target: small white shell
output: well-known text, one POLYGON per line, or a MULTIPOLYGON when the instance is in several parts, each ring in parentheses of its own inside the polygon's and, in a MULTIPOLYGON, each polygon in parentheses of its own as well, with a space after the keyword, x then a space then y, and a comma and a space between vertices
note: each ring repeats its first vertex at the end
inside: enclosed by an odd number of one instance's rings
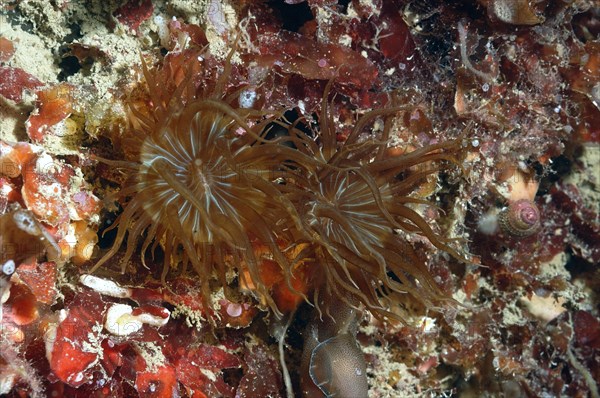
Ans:
POLYGON ((15 270, 16 266, 14 261, 11 259, 7 261, 2 265, 2 271, 5 275, 9 276, 13 274, 15 270))
POLYGON ((111 297, 122 298, 127 298, 131 297, 131 290, 127 288, 123 288, 116 283, 112 281, 100 278, 95 276, 85 274, 80 277, 80 282, 84 285, 88 287, 101 294, 106 295, 111 297))
POLYGON ((143 324, 137 317, 131 315, 133 309, 131 306, 124 304, 114 304, 107 310, 106 320, 104 325, 106 330, 113 335, 122 336, 126 336, 137 332, 142 328, 143 324))

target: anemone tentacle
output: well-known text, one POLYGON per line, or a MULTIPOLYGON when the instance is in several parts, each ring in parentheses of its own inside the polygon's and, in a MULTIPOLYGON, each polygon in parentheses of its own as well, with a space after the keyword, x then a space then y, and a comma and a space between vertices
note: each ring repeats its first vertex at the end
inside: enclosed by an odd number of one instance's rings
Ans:
POLYGON ((276 263, 289 291, 308 301, 308 295, 312 295, 314 305, 320 306, 318 298, 334 294, 351 307, 363 305, 379 317, 395 316, 388 303, 408 294, 428 306, 447 299, 437 286, 426 265, 412 246, 397 231, 424 236, 436 247, 458 257, 458 253, 411 207, 428 203, 411 195, 424 179, 437 172, 444 162, 459 163, 460 140, 433 144, 394 157, 386 153, 393 118, 406 108, 393 106, 368 112, 359 119, 344 142, 339 141, 329 95, 333 82, 328 83, 324 91, 317 128, 310 135, 300 128, 300 120, 286 125, 282 110, 237 109, 230 104, 242 87, 227 93, 231 65, 226 61, 222 72, 213 84, 202 84, 215 78, 194 52, 183 51, 178 62, 167 57, 164 68, 150 70, 143 62, 143 72, 148 89, 146 102, 132 102, 130 109, 131 131, 122 141, 135 146, 136 161, 106 161, 129 172, 129 184, 116 195, 129 200, 112 227, 118 229, 114 244, 97 263, 95 268, 107 262, 124 244, 123 270, 141 242, 141 263, 146 266, 146 251, 154 252, 160 244, 165 254, 161 278, 164 283, 171 269, 180 264, 184 273, 188 262, 199 276, 204 305, 210 306, 210 281, 216 279, 227 291, 229 270, 236 269, 239 285, 252 286, 257 296, 277 314, 281 316, 261 271, 261 262, 266 257, 276 263), (295 288, 293 281, 297 264, 308 264, 313 273, 309 277, 312 291, 307 294, 295 288), (286 127, 287 135, 268 140, 267 134, 273 124, 286 127), (376 119, 384 119, 384 131, 378 136, 367 131, 376 119))

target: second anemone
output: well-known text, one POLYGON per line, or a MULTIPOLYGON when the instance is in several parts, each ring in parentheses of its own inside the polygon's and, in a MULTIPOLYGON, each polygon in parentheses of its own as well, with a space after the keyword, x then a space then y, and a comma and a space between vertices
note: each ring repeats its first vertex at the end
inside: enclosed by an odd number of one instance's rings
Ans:
POLYGON ((392 118, 402 109, 393 107, 369 112, 362 117, 344 142, 340 144, 327 100, 329 84, 323 99, 316 140, 294 125, 289 128, 289 140, 308 158, 319 160, 317 167, 312 164, 297 167, 290 171, 294 176, 281 188, 296 206, 315 261, 312 283, 314 295, 312 302, 320 304, 319 295, 337 297, 352 308, 363 304, 377 317, 402 318, 397 314, 389 311, 390 303, 397 302, 407 294, 427 307, 433 307, 441 301, 449 301, 448 297, 439 289, 425 263, 409 242, 402 238, 400 234, 418 234, 429 240, 433 245, 457 258, 462 258, 449 244, 450 240, 437 235, 412 206, 421 204, 431 206, 429 202, 411 195, 429 175, 439 171, 443 162, 457 163, 463 148, 459 139, 428 146, 397 156, 389 156, 387 146, 392 118), (371 121, 379 117, 387 119, 383 133, 377 137, 367 131, 371 121))

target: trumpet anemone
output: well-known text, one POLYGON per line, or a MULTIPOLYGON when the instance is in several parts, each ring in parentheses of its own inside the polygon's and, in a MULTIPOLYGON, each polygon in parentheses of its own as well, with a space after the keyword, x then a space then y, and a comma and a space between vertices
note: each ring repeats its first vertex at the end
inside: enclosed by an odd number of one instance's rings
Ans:
POLYGON ((143 69, 148 91, 146 102, 131 104, 131 133, 124 142, 138 154, 134 161, 105 161, 129 171, 129 182, 117 195, 129 199, 113 227, 118 230, 114 244, 97 263, 96 268, 107 262, 126 243, 123 268, 141 242, 142 263, 146 251, 160 244, 164 249, 163 282, 173 265, 190 263, 198 275, 205 304, 210 307, 210 280, 215 279, 228 289, 228 271, 235 269, 242 285, 250 286, 280 316, 260 268, 261 257, 267 257, 278 265, 291 292, 304 296, 292 286, 293 272, 299 262, 311 265, 308 282, 313 294, 309 301, 321 308, 319 295, 338 297, 354 309, 362 303, 377 316, 393 316, 386 303, 408 293, 427 305, 446 298, 439 290, 423 261, 397 231, 423 235, 434 245, 458 257, 447 241, 435 233, 411 206, 427 202, 409 195, 428 175, 437 172, 442 161, 456 161, 461 147, 459 140, 436 144, 397 156, 387 156, 387 145, 392 119, 402 109, 393 107, 369 112, 360 119, 345 142, 339 143, 329 104, 329 82, 324 94, 317 127, 313 134, 304 133, 298 123, 281 123, 281 112, 253 110, 234 105, 245 87, 228 90, 231 66, 228 58, 220 73, 208 63, 211 59, 190 51, 168 56, 162 68, 143 69), (382 135, 369 134, 370 124, 377 118, 385 118, 385 129, 382 135), (283 125, 288 133, 272 139, 265 138, 272 123, 283 125), (258 255, 255 245, 268 248, 258 255), (423 164, 434 165, 427 168, 416 167, 423 164))
MULTIPOLYGON (((189 263, 200 277, 204 303, 210 309, 210 278, 215 275, 223 286, 227 287, 226 273, 230 267, 246 269, 258 293, 276 310, 258 271, 258 259, 252 247, 257 241, 268 248, 270 254, 281 266, 289 281, 289 264, 276 242, 286 235, 281 217, 287 210, 273 201, 274 196, 281 196, 271 182, 277 158, 266 156, 268 142, 260 136, 271 119, 248 109, 235 109, 224 96, 224 79, 219 79, 212 87, 205 84, 212 69, 204 68, 198 52, 188 51, 167 60, 163 69, 150 70, 144 65, 143 70, 148 89, 149 102, 131 105, 131 131, 122 141, 138 155, 138 162, 102 160, 127 171, 129 179, 118 195, 130 199, 112 227, 118 230, 113 245, 95 265, 96 269, 113 257, 125 242, 126 250, 121 266, 124 271, 142 236, 141 259, 145 266, 145 252, 152 246, 152 252, 160 242, 164 250, 163 283, 173 264, 182 263, 184 270, 189 263)), ((230 74, 227 67, 222 76, 230 74)))
POLYGON ((323 293, 337 297, 351 307, 363 304, 376 316, 398 317, 387 310, 385 301, 397 299, 398 295, 409 294, 428 306, 447 299, 439 290, 426 265, 410 244, 398 236, 398 231, 423 235, 436 247, 460 258, 459 254, 448 245, 448 241, 435 233, 426 222, 411 206, 415 204, 431 205, 424 200, 409 196, 427 176, 440 170, 434 164, 444 161, 458 162, 461 146, 458 140, 427 146, 399 156, 391 157, 386 155, 391 123, 385 123, 385 129, 381 137, 361 136, 375 117, 393 118, 402 108, 392 108, 372 111, 363 116, 343 143, 338 143, 334 122, 327 103, 329 84, 323 98, 317 141, 294 126, 290 128, 290 140, 306 157, 319 160, 317 167, 299 167, 292 171, 294 183, 284 187, 288 197, 297 207, 317 264, 315 271, 316 286, 323 286, 315 291, 314 302, 319 303, 318 294, 323 293))

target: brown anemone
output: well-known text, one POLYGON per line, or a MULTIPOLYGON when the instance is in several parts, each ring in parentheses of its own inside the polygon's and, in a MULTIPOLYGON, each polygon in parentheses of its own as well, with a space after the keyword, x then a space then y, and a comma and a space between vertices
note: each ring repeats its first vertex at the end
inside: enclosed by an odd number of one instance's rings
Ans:
POLYGON ((376 137, 368 132, 371 123, 376 117, 393 118, 402 108, 393 108, 371 111, 360 119, 349 136, 342 144, 338 143, 332 116, 328 110, 326 89, 316 140, 292 125, 290 129, 290 141, 307 157, 320 160, 318 166, 310 165, 294 169, 293 183, 282 187, 289 199, 296 204, 307 239, 311 244, 317 264, 314 279, 315 294, 313 302, 319 303, 318 294, 335 295, 352 307, 362 303, 377 316, 399 317, 388 311, 389 301, 397 301, 400 295, 410 294, 413 298, 431 308, 439 301, 448 301, 448 297, 441 292, 424 262, 410 243, 400 237, 399 232, 422 235, 438 248, 460 258, 459 254, 449 245, 449 241, 435 233, 424 219, 412 207, 416 204, 432 205, 427 202, 411 195, 428 175, 438 172, 444 160, 457 163, 462 148, 460 139, 420 148, 399 156, 387 157, 386 150, 391 123, 386 123, 383 135, 376 137))
POLYGON ((122 265, 123 270, 141 241, 142 263, 148 249, 161 245, 164 251, 163 282, 173 265, 191 263, 199 277, 205 306, 210 307, 210 281, 214 276, 227 291, 227 271, 235 269, 243 285, 254 287, 255 293, 279 315, 279 311, 260 271, 260 258, 255 251, 256 244, 267 248, 266 256, 280 267, 290 291, 298 293, 291 284, 293 264, 311 262, 314 268, 310 281, 314 294, 312 302, 319 306, 319 295, 336 295, 355 308, 360 302, 378 316, 392 316, 384 301, 407 293, 429 306, 444 298, 424 263, 409 243, 399 237, 397 231, 423 235, 435 246, 458 256, 410 205, 424 202, 409 195, 426 176, 437 171, 442 161, 454 161, 461 148, 457 140, 429 146, 395 157, 385 156, 391 121, 400 109, 390 108, 372 111, 361 118, 346 141, 339 144, 328 104, 329 83, 324 95, 318 130, 310 137, 294 125, 288 126, 288 134, 274 139, 265 139, 269 127, 281 114, 272 110, 256 111, 234 105, 242 89, 228 92, 229 60, 220 74, 195 50, 167 56, 162 68, 150 70, 144 66, 148 100, 131 102, 131 132, 123 142, 135 149, 135 161, 106 161, 129 170, 129 183, 117 195, 129 199, 114 226, 118 230, 113 246, 97 263, 96 268, 107 262, 125 242, 126 250, 122 265), (382 136, 365 140, 361 136, 377 117, 387 119, 382 136), (424 169, 414 168, 422 164, 435 165, 424 169), (286 253, 297 253, 292 261, 286 253))
POLYGON ((212 69, 203 65, 204 59, 197 51, 188 51, 166 59, 163 68, 150 70, 144 66, 144 76, 147 84, 149 100, 131 102, 131 132, 121 141, 137 154, 137 161, 103 161, 128 171, 129 180, 117 195, 129 200, 112 227, 118 230, 112 246, 95 265, 94 270, 110 260, 125 242, 126 250, 121 265, 123 272, 142 239, 141 258, 145 266, 145 253, 160 244, 164 250, 163 283, 171 267, 182 264, 182 274, 190 263, 199 276, 205 305, 210 308, 210 281, 215 275, 224 288, 228 286, 227 271, 232 267, 239 271, 243 268, 252 280, 242 282, 256 287, 256 294, 266 299, 273 310, 277 309, 259 273, 259 260, 252 245, 259 244, 268 248, 269 256, 277 261, 289 282, 291 266, 276 242, 289 234, 286 223, 291 206, 273 184, 280 158, 276 153, 292 149, 276 147, 262 137, 272 119, 263 113, 234 107, 226 94, 224 77, 230 73, 228 66, 213 86, 203 83, 215 80, 212 69))

